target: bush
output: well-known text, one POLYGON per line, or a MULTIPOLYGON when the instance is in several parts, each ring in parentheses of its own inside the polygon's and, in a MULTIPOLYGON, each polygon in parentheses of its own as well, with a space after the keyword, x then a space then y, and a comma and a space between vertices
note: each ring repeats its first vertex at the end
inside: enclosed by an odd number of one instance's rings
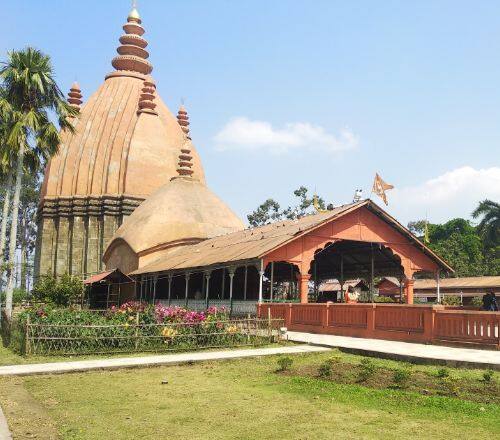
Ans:
POLYGON ((483 376, 483 381, 487 383, 490 383, 493 379, 494 375, 494 371, 492 370, 488 370, 484 372, 482 376, 483 376))
POLYGON ((396 386, 402 388, 406 386, 409 379, 411 375, 411 371, 408 369, 403 368, 399 368, 399 369, 394 370, 393 378, 393 382, 394 382, 396 386))
POLYGON ((437 377, 443 379, 448 378, 450 375, 449 370, 445 368, 441 368, 437 371, 436 376, 437 377))
MULTIPOLYGON (((77 309, 58 309, 47 305, 29 308, 18 315, 19 329, 22 335, 21 341, 25 339, 26 322, 29 316, 30 323, 29 352, 33 354, 49 355, 56 354, 75 354, 119 352, 181 350, 210 347, 226 347, 266 343, 270 337, 256 335, 248 332, 244 322, 236 320, 230 321, 226 309, 212 307, 201 313, 177 307, 165 307, 161 305, 153 305, 134 301, 124 304, 120 307, 101 312, 77 309)), ((19 343, 18 351, 23 350, 19 343)))
POLYGON ((321 377, 330 377, 332 373, 333 369, 333 366, 338 362, 338 358, 334 357, 333 357, 324 361, 320 366, 318 370, 318 375, 321 377))
POLYGON ((441 300, 441 304, 443 305, 458 306, 463 305, 459 296, 449 295, 445 295, 441 300))
POLYGON ((379 296, 381 295, 374 297, 374 302, 377 303, 394 303, 395 301, 394 299, 388 296, 379 296))
POLYGON ((473 297, 471 301, 471 305, 475 307, 482 307, 483 305, 483 300, 481 296, 476 296, 478 297, 473 297))
MULTIPOLYGON (((19 288, 15 288, 13 292, 13 305, 19 305, 21 304, 28 299, 29 295, 29 294, 26 290, 19 288)), ((5 297, 6 293, 4 292, 0 292, 0 300, 3 305, 5 302, 5 297)))
POLYGON ((279 358, 278 358, 277 362, 278 366, 278 371, 282 372, 287 371, 290 369, 293 363, 293 359, 287 356, 283 356, 279 358))
POLYGON ((35 285, 32 291, 33 297, 36 301, 62 307, 66 307, 74 303, 80 299, 84 291, 84 287, 83 283, 78 277, 65 274, 58 278, 48 274, 41 277, 35 285))
POLYGON ((358 373, 358 377, 359 381, 365 381, 374 375, 376 371, 376 367, 371 359, 365 358, 361 361, 360 365, 360 369, 358 373))
POLYGON ((459 393, 458 380, 457 378, 451 376, 447 376, 449 377, 444 378, 442 382, 445 386, 449 394, 453 395, 457 395, 459 393))

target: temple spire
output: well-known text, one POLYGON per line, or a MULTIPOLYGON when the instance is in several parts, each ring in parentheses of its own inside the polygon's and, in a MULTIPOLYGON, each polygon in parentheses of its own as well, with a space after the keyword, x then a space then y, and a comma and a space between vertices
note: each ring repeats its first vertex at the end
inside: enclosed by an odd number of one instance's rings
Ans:
POLYGON ((154 101, 156 97, 156 86, 153 79, 149 76, 143 83, 143 87, 139 98, 138 107, 138 113, 147 113, 157 115, 159 114, 155 111, 156 105, 154 101))
POLYGON ((183 104, 182 103, 178 110, 177 119, 178 123, 180 126, 182 130, 188 139, 191 139, 189 125, 190 125, 189 121, 189 117, 187 112, 183 104))
POLYGON ((186 135, 185 138, 184 143, 181 149, 181 153, 179 155, 179 159, 177 171, 178 175, 171 179, 175 179, 181 177, 188 178, 192 178, 193 171, 192 168, 193 164, 192 161, 193 157, 191 154, 191 140, 186 135))
POLYGON ((127 22, 123 27, 125 34, 121 36, 119 40, 121 44, 117 49, 119 55, 112 60, 112 64, 115 69, 140 73, 146 75, 150 74, 153 68, 151 64, 147 59, 150 55, 145 49, 149 43, 142 37, 145 31, 141 24, 142 22, 139 14, 134 4, 127 18, 127 22))
POLYGON ((75 81, 72 85, 68 94, 68 102, 71 106, 80 110, 80 107, 83 101, 82 102, 82 97, 81 90, 79 84, 75 81))

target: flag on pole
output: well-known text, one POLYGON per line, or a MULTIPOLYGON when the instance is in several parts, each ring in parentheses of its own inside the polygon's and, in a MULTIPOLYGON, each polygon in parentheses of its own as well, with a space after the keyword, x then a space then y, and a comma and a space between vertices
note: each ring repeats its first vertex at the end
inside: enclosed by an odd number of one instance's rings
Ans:
POLYGON ((377 172, 376 174, 373 185, 372 192, 376 194, 383 199, 384 202, 387 206, 388 204, 386 195, 386 191, 394 188, 394 186, 385 182, 379 175, 377 172))

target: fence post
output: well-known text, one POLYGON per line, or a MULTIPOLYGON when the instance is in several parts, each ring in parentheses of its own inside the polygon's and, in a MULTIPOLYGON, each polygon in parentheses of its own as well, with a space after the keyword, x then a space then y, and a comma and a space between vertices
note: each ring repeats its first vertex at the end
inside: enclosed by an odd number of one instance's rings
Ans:
POLYGON ((323 306, 322 309, 322 325, 323 329, 326 329, 328 327, 328 323, 329 313, 330 302, 327 301, 324 308, 323 306))
POLYGON ((135 351, 139 350, 138 349, 139 327, 139 313, 137 310, 136 314, 135 325, 135 334, 134 332, 135 338, 135 351))
MULTIPOLYGON (((247 314, 246 324, 247 330, 247 343, 249 346, 250 342, 250 314, 247 314)), ((258 318, 255 320, 256 324, 256 333, 258 332, 257 325, 258 327, 259 318, 258 318)))
POLYGON ((25 340, 25 349, 26 355, 30 355, 31 353, 30 334, 30 316, 28 312, 27 317, 26 323, 25 340))
POLYGON ((497 331, 498 339, 497 348, 500 349, 500 313, 496 313, 497 319, 497 331))
POLYGON ((289 331, 292 324, 292 308, 293 304, 289 302, 288 307, 285 312, 285 326, 289 331))
POLYGON ((377 305, 374 303, 368 305, 369 309, 367 311, 367 335, 368 337, 372 337, 374 336, 375 328, 375 317, 377 305))
POLYGON ((435 337, 435 324, 436 314, 438 310, 442 310, 445 308, 440 305, 434 305, 427 309, 424 318, 424 337, 427 342, 432 342, 435 337))
POLYGON ((269 305, 268 310, 268 334, 269 342, 271 342, 272 331, 271 330, 271 308, 269 305))

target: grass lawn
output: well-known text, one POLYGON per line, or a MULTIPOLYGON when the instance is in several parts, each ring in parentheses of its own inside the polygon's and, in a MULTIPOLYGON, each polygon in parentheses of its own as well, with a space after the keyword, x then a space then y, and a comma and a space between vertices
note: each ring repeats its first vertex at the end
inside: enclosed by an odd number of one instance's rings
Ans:
MULTIPOLYGON (((491 439, 500 437, 500 404, 476 402, 454 398, 424 395, 402 390, 368 388, 358 384, 342 384, 301 373, 331 357, 330 353, 293 355, 294 364, 287 374, 275 373, 277 357, 268 357, 153 368, 0 379, 0 400, 16 438, 31 438, 35 432, 38 438, 87 439, 276 439, 457 438, 491 439)), ((449 369, 450 373, 464 380, 480 381, 482 371, 449 369)), ((362 357, 337 353, 348 369, 349 363, 357 365, 362 357)), ((385 368, 401 368, 401 363, 384 360, 373 360, 378 365, 385 368)), ((413 366, 414 371, 434 373, 439 367, 413 366)))

